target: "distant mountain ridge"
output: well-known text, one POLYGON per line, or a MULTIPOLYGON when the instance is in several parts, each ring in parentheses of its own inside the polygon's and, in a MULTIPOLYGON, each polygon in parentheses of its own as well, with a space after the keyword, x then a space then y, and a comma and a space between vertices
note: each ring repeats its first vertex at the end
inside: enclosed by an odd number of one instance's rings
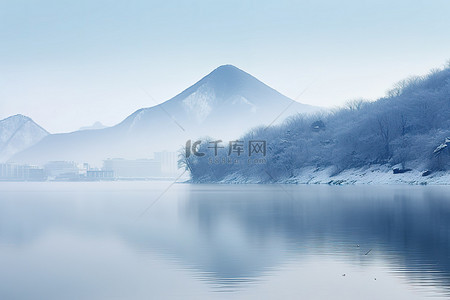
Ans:
POLYGON ((26 116, 18 114, 18 115, 11 116, 0 121, 0 162, 4 162, 13 155, 35 144, 50 133, 37 124, 30 118, 26 116))
POLYGON ((210 136, 224 140, 233 138, 256 126, 267 125, 281 120, 289 115, 300 113, 313 113, 320 108, 296 102, 266 85, 249 74, 231 65, 225 65, 219 67, 190 87, 171 99, 153 107, 139 109, 117 125, 103 129, 78 131, 70 133, 49 135, 37 144, 14 156, 12 160, 20 162, 35 163, 44 163, 51 160, 65 160, 94 162, 98 163, 105 159, 114 157, 135 158, 141 158, 150 157, 154 152, 163 150, 176 151, 188 140, 204 136, 210 136))
POLYGON ((84 126, 79 128, 79 130, 92 130, 103 129, 107 127, 108 126, 103 125, 101 122, 97 121, 90 126, 84 126))

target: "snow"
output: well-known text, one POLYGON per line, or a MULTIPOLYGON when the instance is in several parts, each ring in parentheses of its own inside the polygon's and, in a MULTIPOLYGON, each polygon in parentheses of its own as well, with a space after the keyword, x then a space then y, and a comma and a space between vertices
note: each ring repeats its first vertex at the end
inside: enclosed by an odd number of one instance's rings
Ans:
POLYGON ((29 118, 22 115, 15 115, 0 121, 0 161, 5 161, 14 154, 23 150, 35 144, 49 133, 43 129, 29 118))
POLYGON ((246 98, 242 96, 238 96, 233 102, 232 100, 232 104, 234 105, 238 104, 236 105, 242 104, 246 106, 250 107, 250 111, 253 115, 254 114, 257 112, 257 108, 255 104, 250 101, 246 98))
POLYGON ((128 131, 132 131, 132 129, 136 126, 146 113, 146 111, 149 109, 141 109, 134 113, 134 116, 130 125, 128 129, 128 131))
POLYGON ((199 125, 205 120, 212 111, 211 102, 216 98, 214 90, 209 88, 207 85, 203 85, 198 88, 198 90, 191 94, 183 100, 184 107, 189 115, 193 115, 199 125))
MULTIPOLYGON (((274 183, 287 184, 327 184, 340 185, 361 184, 380 185, 384 184, 393 185, 399 184, 422 185, 450 185, 450 172, 434 172, 430 175, 426 177, 422 176, 423 171, 415 170, 400 174, 393 174, 392 168, 384 165, 375 165, 373 166, 346 170, 334 176, 335 171, 334 167, 321 168, 307 167, 297 170, 294 177, 280 180, 274 183)), ((247 178, 239 174, 231 174, 218 183, 240 184, 261 183, 269 183, 252 175, 252 178, 247 178)))
POLYGON ((433 152, 433 153, 437 154, 441 152, 443 150, 448 147, 448 145, 450 142, 450 138, 446 138, 445 142, 437 147, 433 152))

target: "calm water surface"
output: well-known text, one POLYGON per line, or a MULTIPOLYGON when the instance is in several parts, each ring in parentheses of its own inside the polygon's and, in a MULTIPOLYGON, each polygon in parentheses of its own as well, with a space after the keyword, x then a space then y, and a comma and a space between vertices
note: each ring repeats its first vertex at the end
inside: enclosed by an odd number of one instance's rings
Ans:
POLYGON ((264 185, 202 185, 174 184, 163 194, 171 182, 50 183, 0 183, 0 299, 384 299, 405 299, 450 298, 450 187, 414 186, 342 186, 264 185))

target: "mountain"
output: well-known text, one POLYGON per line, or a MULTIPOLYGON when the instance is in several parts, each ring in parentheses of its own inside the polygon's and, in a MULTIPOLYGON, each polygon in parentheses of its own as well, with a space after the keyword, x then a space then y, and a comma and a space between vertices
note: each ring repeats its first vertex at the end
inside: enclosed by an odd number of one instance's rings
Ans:
POLYGON ((122 122, 112 127, 95 130, 86 130, 69 133, 49 135, 36 145, 14 156, 12 160, 22 162, 42 163, 52 160, 62 160, 85 161, 98 163, 107 158, 119 157, 130 158, 143 158, 152 156, 153 152, 163 150, 176 151, 185 144, 187 139, 195 139, 202 136, 209 136, 224 140, 234 138, 249 129, 259 125, 270 125, 290 115, 298 113, 309 113, 320 110, 316 107, 298 103, 281 94, 242 70, 230 65, 225 65, 216 69, 192 86, 173 98, 163 103, 153 107, 140 109, 129 116, 122 122))
POLYGON ((100 122, 98 121, 96 122, 90 126, 84 126, 79 129, 80 130, 86 130, 103 129, 107 127, 107 126, 104 125, 100 122))
POLYGON ((0 162, 3 162, 16 153, 21 151, 35 144, 49 134, 47 131, 34 122, 31 118, 18 114, 7 118, 0 121, 0 162))
MULTIPOLYGON (((385 97, 374 102, 354 101, 343 108, 332 113, 291 119, 286 123, 263 130, 250 131, 240 140, 262 140, 267 141, 267 153, 262 164, 250 164, 245 161, 241 163, 210 165, 207 157, 188 156, 183 163, 189 168, 192 180, 202 182, 248 182, 319 183, 334 182, 339 184, 359 182, 368 183, 449 183, 450 165, 450 63, 447 67, 431 71, 428 75, 412 77, 397 83, 385 97)), ((206 152, 206 145, 202 144, 199 151, 206 152)), ((215 159, 221 161, 224 157, 220 156, 215 159)))

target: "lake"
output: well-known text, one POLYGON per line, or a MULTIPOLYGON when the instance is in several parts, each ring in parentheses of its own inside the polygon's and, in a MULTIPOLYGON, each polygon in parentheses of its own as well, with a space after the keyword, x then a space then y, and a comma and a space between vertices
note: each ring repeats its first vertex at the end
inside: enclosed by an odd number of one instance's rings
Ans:
POLYGON ((293 185, 196 185, 149 181, 145 182, 88 182, 0 183, 0 299, 419 299, 450 298, 450 186, 361 186, 293 185))

